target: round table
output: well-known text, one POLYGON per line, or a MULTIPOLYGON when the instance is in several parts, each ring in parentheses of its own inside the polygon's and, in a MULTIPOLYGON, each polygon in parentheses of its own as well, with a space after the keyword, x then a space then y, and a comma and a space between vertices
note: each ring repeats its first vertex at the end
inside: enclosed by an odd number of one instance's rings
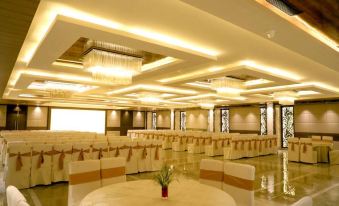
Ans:
POLYGON ((202 206, 208 206, 212 205, 214 206, 221 205, 236 206, 234 199, 227 193, 220 189, 205 185, 193 180, 185 180, 173 181, 170 185, 168 191, 168 200, 161 199, 161 187, 152 180, 139 180, 137 181, 129 181, 127 182, 114 184, 100 188, 90 193, 81 201, 80 206, 90 206, 94 205, 99 206, 106 206, 111 205, 120 206, 135 205, 142 206, 169 205, 173 205, 177 206, 181 205, 185 206, 189 205, 202 206))

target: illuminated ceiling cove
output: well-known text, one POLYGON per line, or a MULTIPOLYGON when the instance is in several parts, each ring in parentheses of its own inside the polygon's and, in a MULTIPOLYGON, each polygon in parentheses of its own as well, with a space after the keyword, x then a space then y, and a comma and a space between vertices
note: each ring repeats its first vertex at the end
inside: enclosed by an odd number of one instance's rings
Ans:
POLYGON ((7 85, 2 97, 6 100, 24 101, 30 104, 58 106, 118 109, 160 109, 200 107, 202 103, 217 106, 236 104, 278 102, 276 94, 294 94, 294 100, 339 98, 339 59, 338 52, 294 25, 280 17, 255 1, 238 0, 227 3, 217 1, 208 5, 203 1, 159 1, 155 0, 143 1, 118 1, 64 0, 58 1, 44 0, 40 3, 9 79, 3 80, 7 85), (84 68, 84 46, 87 40, 92 40, 121 46, 138 51, 142 60, 140 71, 132 76, 131 83, 120 85, 94 78, 90 72, 84 68), (243 5, 247 13, 258 14, 256 31, 245 24, 246 20, 253 21, 249 16, 239 14, 235 17, 235 12, 241 10, 238 5, 243 5), (275 38, 267 37, 267 30, 275 30, 275 38), (236 86, 236 95, 232 95, 230 81, 236 86), (228 80, 216 87, 217 79, 228 80), (292 39, 285 35, 286 32, 295 34, 292 39), (133 3, 133 14, 124 11, 131 9, 133 3), (259 20, 267 19, 266 25, 259 20), (229 16, 223 15, 229 12, 229 16))

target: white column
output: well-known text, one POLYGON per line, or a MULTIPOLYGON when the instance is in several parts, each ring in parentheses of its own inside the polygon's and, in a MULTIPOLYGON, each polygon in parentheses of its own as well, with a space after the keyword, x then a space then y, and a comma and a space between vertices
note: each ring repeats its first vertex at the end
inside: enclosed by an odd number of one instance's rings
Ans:
POLYGON ((171 130, 174 130, 174 125, 175 127, 174 122, 175 114, 174 113, 174 109, 171 109, 170 118, 170 122, 171 120, 170 125, 171 130))
POLYGON ((267 134, 269 135, 273 135, 274 127, 274 110, 273 103, 269 102, 271 103, 267 103, 267 134))
POLYGON ((208 131, 213 132, 214 130, 214 110, 212 109, 210 109, 208 115, 209 113, 208 118, 209 123, 208 126, 208 131))

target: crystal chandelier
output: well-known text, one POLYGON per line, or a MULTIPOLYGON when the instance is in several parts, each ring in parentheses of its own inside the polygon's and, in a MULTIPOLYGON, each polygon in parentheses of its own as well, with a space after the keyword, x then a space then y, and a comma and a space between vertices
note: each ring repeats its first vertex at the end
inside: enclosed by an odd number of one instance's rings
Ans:
POLYGON ((295 100, 298 96, 298 93, 294 91, 283 91, 281 92, 274 92, 273 95, 274 99, 278 100, 279 102, 279 104, 284 105, 293 105, 295 100))
POLYGON ((72 97, 72 96, 74 92, 69 90, 55 89, 49 89, 50 97, 51 98, 68 98, 72 97))
POLYGON ((98 41, 89 40, 85 45, 85 53, 83 61, 84 68, 88 71, 92 73, 92 77, 94 80, 110 84, 119 85, 124 85, 131 84, 133 76, 140 73, 143 59, 140 51, 136 50, 126 47, 114 44, 98 41))
POLYGON ((243 82, 237 79, 226 77, 222 77, 224 78, 212 79, 211 82, 211 87, 214 91, 215 89, 219 95, 226 96, 235 97, 240 95, 240 92, 244 90, 245 88, 245 86, 243 82))

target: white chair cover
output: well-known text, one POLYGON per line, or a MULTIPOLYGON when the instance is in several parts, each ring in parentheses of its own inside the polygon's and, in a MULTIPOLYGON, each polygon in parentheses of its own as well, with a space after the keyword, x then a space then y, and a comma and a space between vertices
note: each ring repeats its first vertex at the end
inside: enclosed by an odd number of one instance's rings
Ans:
POLYGON ((120 155, 118 156, 124 157, 126 160, 126 174, 129 174, 138 173, 138 161, 137 150, 135 147, 137 146, 137 142, 124 142, 122 146, 119 148, 120 152, 120 155))
POLYGON ((21 203, 27 203, 25 198, 19 190, 15 187, 11 185, 9 186, 8 186, 6 190, 7 204, 9 206, 18 206, 23 204, 21 203))
POLYGON ((223 186, 224 164, 222 161, 216 160, 206 159, 202 159, 200 163, 200 182, 217 188, 222 189, 223 186))
POLYGON ((32 147, 32 158, 31 173, 31 177, 30 179, 31 183, 31 187, 35 186, 36 185, 47 185, 51 184, 52 176, 52 159, 53 149, 52 145, 48 144, 33 144, 32 147))
POLYGON ((329 156, 331 166, 332 165, 339 165, 339 150, 332 150, 334 151, 329 151, 329 156))
POLYGON ((250 206, 254 205, 254 189, 255 171, 255 167, 250 165, 243 164, 230 162, 224 162, 224 179, 223 190, 233 197, 239 206, 250 206))
POLYGON ((121 157, 116 157, 112 158, 104 158, 100 159, 101 182, 101 185, 104 186, 112 184, 121 182, 125 182, 126 180, 125 168, 126 162, 125 158, 121 157))
POLYGON ((69 168, 69 164, 72 160, 72 144, 68 143, 64 144, 55 144, 53 147, 52 166, 52 182, 67 181, 69 176, 68 174, 69 168))
POLYGON ((100 168, 100 160, 86 160, 84 161, 79 161, 71 162, 69 166, 69 177, 68 200, 68 206, 78 206, 80 202, 88 193, 101 187, 100 168))
POLYGON ((159 140, 153 140, 150 154, 151 164, 151 171, 157 171, 161 169, 163 162, 163 151, 161 147, 162 146, 162 142, 159 140))
POLYGON ((311 197, 310 196, 306 196, 302 198, 290 206, 311 206, 313 205, 313 201, 311 197))
POLYGON ((92 159, 96 159, 107 158, 109 157, 108 146, 108 145, 107 141, 103 141, 105 142, 94 142, 92 146, 92 159))
POLYGON ((300 160, 300 146, 299 139, 297 138, 289 138, 288 141, 288 160, 291 161, 299 162, 300 160))
POLYGON ((89 160, 91 156, 91 143, 89 142, 82 142, 78 143, 74 143, 73 145, 72 154, 72 161, 76 161, 89 160))
POLYGON ((8 142, 7 145, 7 150, 4 170, 4 174, 5 186, 12 185, 20 189, 29 188, 30 186, 30 180, 31 158, 31 150, 30 146, 29 146, 24 143, 8 142))
MULTIPOLYGON (((138 141, 136 146, 134 147, 133 151, 137 156, 138 171, 140 172, 151 171, 152 167, 151 160, 151 148, 152 140, 147 140, 145 141, 138 141)), ((159 140, 157 141, 161 141, 163 140, 159 140)))
POLYGON ((306 163, 317 163, 317 151, 313 151, 313 147, 312 140, 311 138, 300 138, 300 161, 306 163))

